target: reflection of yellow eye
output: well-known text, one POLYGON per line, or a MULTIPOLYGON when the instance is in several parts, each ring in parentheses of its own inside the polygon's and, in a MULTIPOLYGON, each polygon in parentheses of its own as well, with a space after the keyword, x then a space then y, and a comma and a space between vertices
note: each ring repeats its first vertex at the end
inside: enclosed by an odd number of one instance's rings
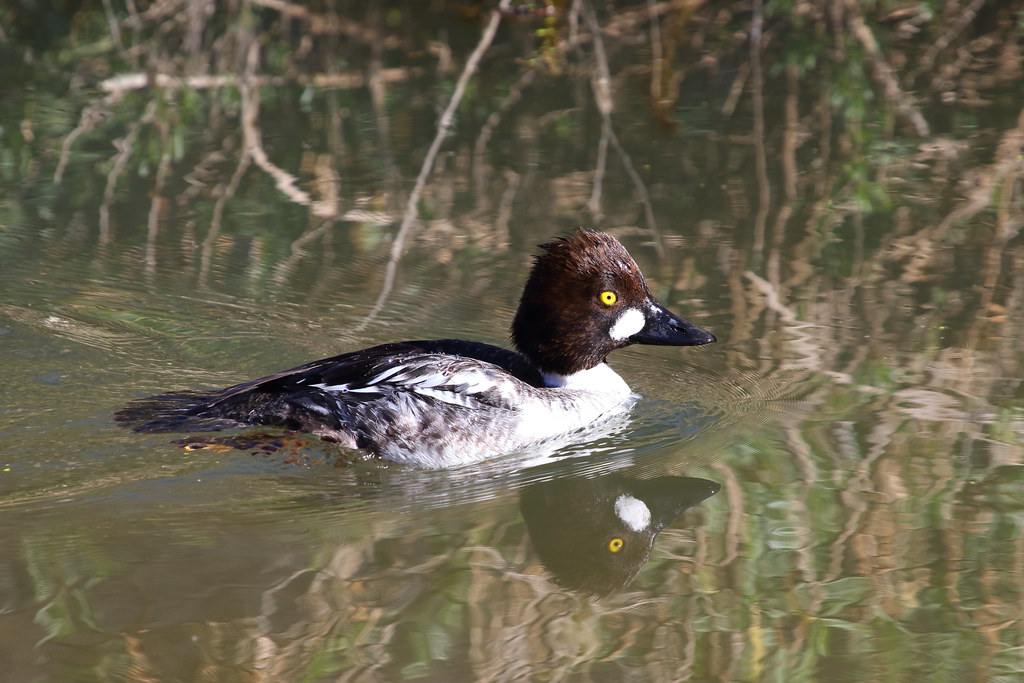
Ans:
POLYGON ((613 291, 607 290, 609 291, 603 291, 599 296, 600 301, 604 304, 610 306, 616 303, 617 299, 617 294, 613 291))
POLYGON ((612 538, 608 545, 608 549, 613 553, 618 553, 623 547, 624 543, 621 538, 612 538))

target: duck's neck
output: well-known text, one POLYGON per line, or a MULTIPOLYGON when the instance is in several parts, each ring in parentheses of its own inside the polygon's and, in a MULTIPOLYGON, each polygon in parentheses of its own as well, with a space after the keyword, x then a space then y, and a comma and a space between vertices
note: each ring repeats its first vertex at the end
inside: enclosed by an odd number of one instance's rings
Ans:
POLYGON ((609 366, 605 363, 600 363, 594 367, 569 374, 562 374, 540 371, 546 386, 552 388, 558 388, 603 393, 629 394, 630 389, 623 379, 609 366))

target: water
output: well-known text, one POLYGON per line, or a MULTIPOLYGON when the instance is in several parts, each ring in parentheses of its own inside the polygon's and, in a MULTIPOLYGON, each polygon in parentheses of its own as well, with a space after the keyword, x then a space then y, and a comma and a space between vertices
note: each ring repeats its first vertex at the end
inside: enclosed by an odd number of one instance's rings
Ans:
MULTIPOLYGON (((614 121, 635 178, 610 143, 597 211, 590 211, 602 134, 586 73, 540 72, 519 104, 505 104, 515 60, 534 49, 535 27, 524 20, 502 33, 430 176, 399 261, 390 249, 454 75, 416 49, 449 44, 459 66, 480 37, 480 26, 445 9, 368 14, 346 7, 351 19, 395 35, 380 60, 397 75, 377 102, 367 88, 268 85, 260 91, 259 134, 269 161, 300 179, 295 186, 323 205, 297 203, 259 163, 242 164, 238 90, 136 91, 108 105, 108 116, 69 145, 61 181, 54 179, 68 136, 95 97, 35 71, 5 97, 0 283, 0 548, 0 678, 13 681, 172 680, 1016 680, 1023 668, 1024 504, 1021 321, 1020 166, 998 150, 1014 141, 1019 83, 984 91, 992 106, 924 111, 936 130, 922 142, 872 110, 860 127, 837 114, 832 132, 802 121, 819 143, 799 148, 794 195, 787 198, 783 88, 767 90, 768 191, 758 176, 748 100, 733 118, 720 116, 719 81, 687 78, 692 105, 672 109, 679 131, 652 125, 644 77, 645 54, 611 40, 618 98, 614 121), (358 461, 309 437, 291 437, 275 450, 185 449, 176 435, 138 435, 118 428, 110 416, 130 398, 167 390, 224 386, 341 352, 393 340, 458 337, 502 345, 536 245, 581 223, 619 235, 668 307, 719 336, 718 344, 696 348, 635 347, 613 353, 611 364, 644 397, 626 420, 572 443, 440 472, 358 461), (597 501, 668 475, 676 478, 678 514, 629 569, 603 572, 600 588, 577 577, 601 562, 576 558, 561 573, 549 549, 592 537, 598 549, 610 547, 597 501), (989 206, 976 188, 1003 188, 989 206), (127 139, 133 152, 113 174, 127 139)), ((343 41, 332 48, 361 74, 375 56, 343 41)), ((818 94, 801 94, 801 111, 812 112, 818 94)))

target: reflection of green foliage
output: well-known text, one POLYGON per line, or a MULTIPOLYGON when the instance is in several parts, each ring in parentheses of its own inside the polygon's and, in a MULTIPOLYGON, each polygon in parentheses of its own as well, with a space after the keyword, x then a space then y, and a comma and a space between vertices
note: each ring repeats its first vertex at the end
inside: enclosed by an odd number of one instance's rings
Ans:
POLYGON ((844 129, 857 143, 864 143, 864 125, 865 120, 872 112, 871 106, 875 100, 869 75, 865 70, 867 66, 864 53, 854 45, 848 44, 846 58, 836 66, 832 74, 833 86, 830 90, 831 104, 837 110, 844 129))
POLYGON ((795 67, 797 75, 802 77, 812 74, 820 64, 826 71, 836 63, 832 60, 822 60, 822 56, 833 48, 830 44, 832 38, 822 23, 810 21, 806 16, 792 11, 791 2, 767 2, 765 9, 766 17, 780 19, 788 28, 782 55, 770 71, 776 76, 780 75, 784 67, 795 67))
POLYGON ((57 539, 40 537, 26 542, 21 554, 25 559, 27 569, 34 581, 34 599, 40 606, 37 612, 35 621, 47 634, 42 642, 71 636, 84 631, 100 632, 86 588, 109 576, 112 566, 108 558, 87 544, 71 543, 69 538, 57 539), (75 547, 76 552, 54 555, 51 548, 54 543, 62 546, 69 544, 75 547))
MULTIPOLYGON (((986 532, 961 536, 968 546, 954 551, 972 558, 992 558, 963 566, 952 564, 941 548, 942 531, 934 531, 931 543, 915 542, 894 551, 907 566, 902 573, 833 576, 835 553, 853 552, 844 545, 835 546, 849 520, 838 495, 848 484, 834 478, 830 451, 813 453, 824 481, 808 490, 805 482, 795 481, 793 486, 780 485, 775 472, 765 473, 781 461, 792 464, 792 454, 766 440, 736 455, 760 461, 751 476, 768 487, 751 481, 743 484, 745 502, 763 513, 746 517, 742 530, 745 580, 734 584, 746 594, 732 594, 703 585, 704 596, 713 601, 712 614, 734 614, 728 628, 703 618, 694 621, 698 652, 722 629, 744 633, 746 657, 758 640, 771 660, 771 670, 795 681, 799 670, 834 670, 837 661, 854 660, 858 677, 869 679, 930 679, 944 671, 958 670, 966 678, 979 670, 973 665, 964 665, 988 647, 984 638, 960 635, 964 607, 991 599, 1005 605, 1020 601, 1016 588, 996 598, 987 594, 991 585, 981 577, 1014 556, 1013 541, 1020 538, 1020 520, 999 513, 985 526, 986 532), (813 539, 802 550, 770 549, 775 529, 808 525, 814 525, 813 539), (926 651, 937 644, 946 649, 942 657, 916 660, 905 653, 926 651), (795 591, 785 587, 796 571, 800 575, 795 591), (911 568, 923 561, 930 570, 925 576, 911 568), (813 649, 792 640, 795 628, 813 649), (957 593, 948 591, 952 580, 957 593), (891 603, 882 609, 882 599, 891 603)), ((902 512, 920 518, 922 540, 926 530, 948 527, 949 500, 940 495, 921 508, 902 512)), ((1010 500, 992 492, 985 498, 974 498, 967 507, 953 509, 973 519, 972 506, 981 503, 990 509, 997 500, 1010 500)), ((769 666, 766 662, 753 661, 736 680, 758 679, 756 666, 769 666)), ((724 523, 717 506, 722 500, 709 501, 711 527, 724 523)), ((999 667, 1012 660, 1012 648, 998 648, 999 667)), ((949 454, 940 446, 932 457, 945 460, 949 454)), ((1008 491, 1021 488, 1001 477, 1008 491)), ((746 481, 743 469, 736 471, 746 481)))
POLYGON ((1020 408, 1002 408, 998 409, 997 418, 991 426, 991 435, 994 440, 1001 443, 1014 444, 1021 444, 1021 437, 1016 429, 1021 417, 1021 412, 1020 408))

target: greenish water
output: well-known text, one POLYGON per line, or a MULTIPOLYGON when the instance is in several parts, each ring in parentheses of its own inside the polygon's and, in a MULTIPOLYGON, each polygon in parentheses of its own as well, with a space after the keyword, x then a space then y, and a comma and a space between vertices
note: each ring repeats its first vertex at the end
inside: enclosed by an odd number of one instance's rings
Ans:
MULTIPOLYGON (((676 130, 652 122, 646 52, 620 34, 605 35, 615 75, 617 149, 605 136, 590 87, 590 51, 563 38, 567 63, 519 81, 538 48, 536 26, 521 18, 499 32, 416 203, 421 219, 401 230, 408 200, 461 66, 481 36, 481 24, 451 9, 338 7, 342 17, 391 37, 379 44, 349 31, 346 40, 278 34, 272 9, 243 2, 236 24, 214 15, 202 34, 223 71, 235 51, 208 42, 223 34, 244 45, 265 29, 261 73, 292 75, 259 88, 258 111, 238 87, 142 88, 99 104, 102 79, 134 69, 129 56, 97 58, 109 29, 102 11, 79 13, 57 47, 17 51, 0 107, 0 356, 0 669, 8 681, 378 680, 1011 681, 1024 669, 1024 354, 1024 265, 1018 80, 992 85, 987 106, 920 107, 933 128, 925 137, 909 133, 894 108, 855 99, 873 85, 816 74, 796 99, 801 146, 789 148, 782 72, 769 69, 763 140, 751 135, 754 103, 745 95, 732 116, 721 114, 737 71, 686 77, 687 94, 672 106, 676 130), (626 420, 578 442, 440 472, 351 460, 312 438, 290 439, 278 450, 185 449, 174 436, 126 433, 110 417, 129 399, 165 390, 224 386, 341 352, 394 340, 456 337, 503 344, 536 245, 583 223, 620 236, 666 306, 718 336, 718 344, 696 348, 628 348, 609 361, 643 398, 626 420), (680 479, 689 506, 656 537, 650 556, 598 598, 557 571, 549 548, 592 533, 606 546, 595 502, 624 486, 665 476, 710 480, 718 493, 680 479), (381 98, 360 83, 302 80, 296 74, 364 74, 385 67, 381 98), (246 113, 272 166, 247 156, 246 113), (282 185, 273 167, 284 170, 309 201, 282 185), (90 105, 105 113, 74 136, 90 105), (70 78, 76 63, 89 87, 70 78)), ((158 57, 168 46, 144 31, 137 39, 158 57)))

